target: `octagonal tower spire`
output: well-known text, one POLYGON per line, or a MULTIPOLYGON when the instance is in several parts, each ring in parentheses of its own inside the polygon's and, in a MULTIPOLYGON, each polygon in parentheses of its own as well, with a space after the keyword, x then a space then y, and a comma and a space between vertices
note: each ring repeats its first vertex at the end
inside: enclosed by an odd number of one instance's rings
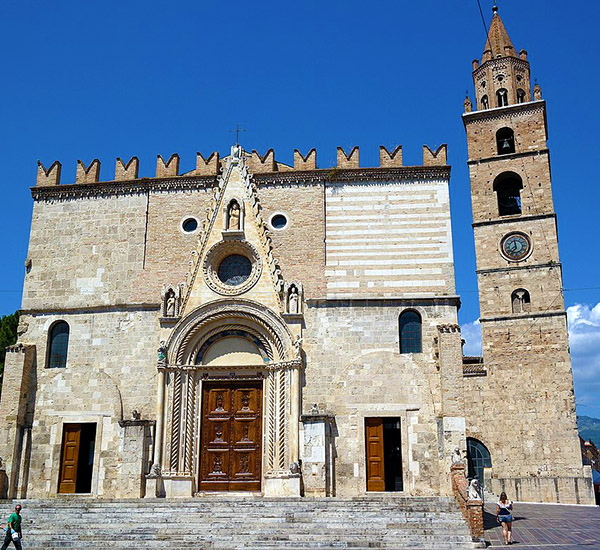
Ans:
POLYGON ((530 74, 530 69, 526 50, 521 50, 518 55, 506 29, 498 13, 498 7, 494 5, 494 11, 481 61, 476 59, 473 63, 473 75, 478 110, 500 107, 531 101, 530 74))

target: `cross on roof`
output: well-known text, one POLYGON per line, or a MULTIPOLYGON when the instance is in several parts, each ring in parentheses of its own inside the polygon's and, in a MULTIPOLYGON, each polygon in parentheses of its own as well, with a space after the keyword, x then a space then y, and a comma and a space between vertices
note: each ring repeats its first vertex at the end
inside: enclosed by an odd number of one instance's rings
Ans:
POLYGON ((245 131, 246 131, 246 129, 240 128, 239 122, 236 126, 236 129, 230 130, 230 132, 235 132, 236 134, 236 140, 235 144, 238 145, 239 145, 239 133, 245 131))

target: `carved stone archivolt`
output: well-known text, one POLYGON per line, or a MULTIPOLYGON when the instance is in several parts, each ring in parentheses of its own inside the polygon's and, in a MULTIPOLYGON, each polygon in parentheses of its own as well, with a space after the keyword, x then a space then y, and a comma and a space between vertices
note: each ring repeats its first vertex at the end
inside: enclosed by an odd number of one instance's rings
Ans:
POLYGON ((165 398, 164 408, 165 420, 162 477, 196 477, 199 471, 202 380, 237 379, 263 379, 265 402, 263 422, 264 444, 264 477, 274 478, 289 476, 291 464, 297 460, 297 414, 299 399, 299 374, 302 366, 300 337, 293 338, 282 318, 266 307, 252 301, 228 299, 207 304, 190 313, 175 326, 166 347, 167 361, 157 367, 164 374, 165 398), (202 351, 213 339, 230 334, 248 334, 264 351, 264 364, 226 366, 201 363, 202 351))

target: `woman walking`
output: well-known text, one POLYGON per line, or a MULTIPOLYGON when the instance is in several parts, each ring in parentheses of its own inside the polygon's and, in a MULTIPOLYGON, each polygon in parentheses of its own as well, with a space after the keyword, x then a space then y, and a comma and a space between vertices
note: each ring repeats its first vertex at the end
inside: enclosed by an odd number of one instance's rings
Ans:
POLYGON ((506 493, 502 492, 499 500, 496 505, 496 515, 498 523, 501 523, 504 540, 505 544, 508 545, 512 544, 512 526, 513 518, 512 514, 513 508, 513 503, 507 497, 506 493))

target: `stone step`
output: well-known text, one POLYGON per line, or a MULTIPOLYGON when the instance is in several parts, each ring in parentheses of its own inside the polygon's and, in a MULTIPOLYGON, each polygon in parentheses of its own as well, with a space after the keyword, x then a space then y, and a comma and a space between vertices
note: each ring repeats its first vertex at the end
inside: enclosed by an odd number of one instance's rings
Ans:
POLYGON ((83 498, 23 501, 24 546, 29 550, 57 550, 61 548, 76 548, 80 550, 128 550, 166 548, 225 550, 292 549, 297 550, 346 548, 356 550, 379 548, 389 550, 427 549, 462 549, 473 548, 468 529, 455 502, 447 498, 376 497, 311 499, 267 499, 252 496, 218 497, 166 501, 162 499, 107 500, 83 498))

